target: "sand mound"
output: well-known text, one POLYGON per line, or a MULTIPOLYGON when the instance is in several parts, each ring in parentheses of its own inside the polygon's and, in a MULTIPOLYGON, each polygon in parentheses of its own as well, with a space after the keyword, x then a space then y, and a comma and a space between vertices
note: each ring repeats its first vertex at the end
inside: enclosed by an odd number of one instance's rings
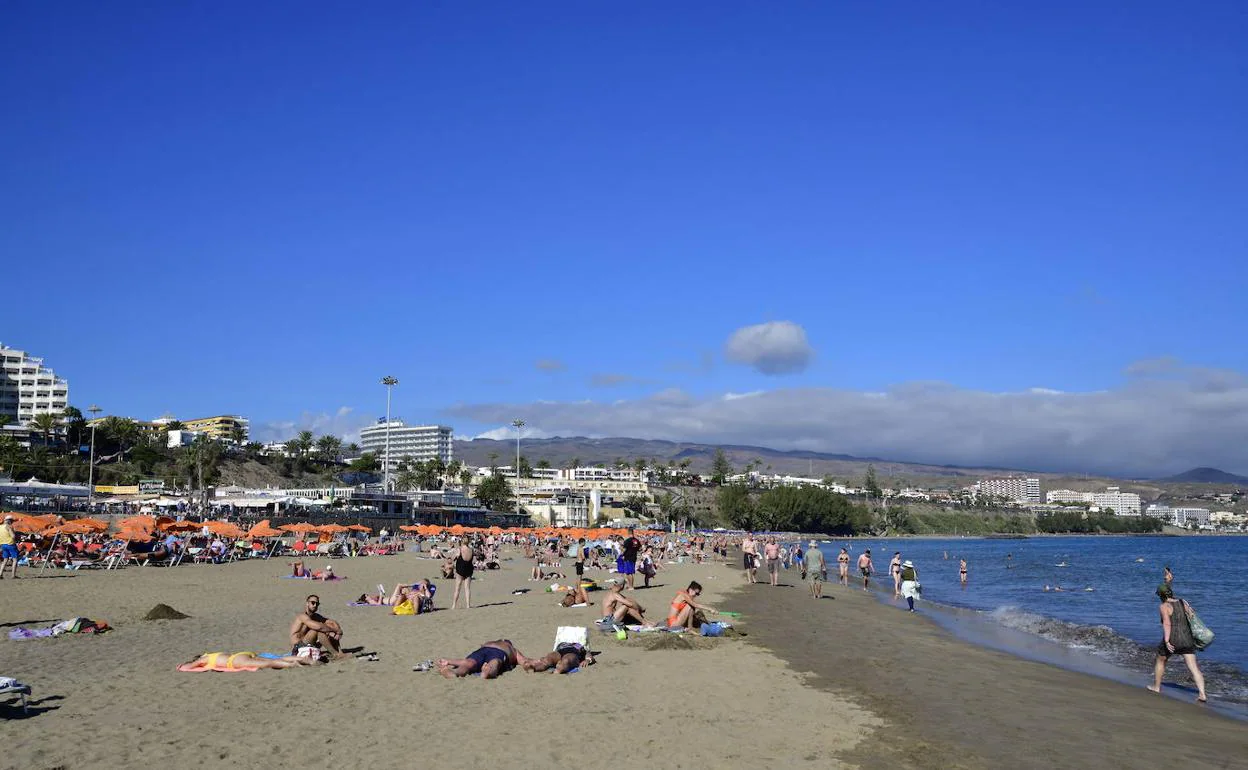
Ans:
POLYGON ((151 621, 154 620, 176 620, 189 618, 190 616, 182 613, 162 603, 155 606, 144 616, 143 620, 151 621))
POLYGON ((708 639, 688 634, 659 633, 645 636, 643 641, 645 649, 650 651, 663 650, 695 650, 709 648, 713 643, 708 639))

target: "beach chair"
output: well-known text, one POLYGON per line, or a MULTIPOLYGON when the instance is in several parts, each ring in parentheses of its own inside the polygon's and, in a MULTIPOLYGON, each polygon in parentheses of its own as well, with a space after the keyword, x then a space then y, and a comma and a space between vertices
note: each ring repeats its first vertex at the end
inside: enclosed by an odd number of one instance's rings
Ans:
POLYGON ((0 698, 7 698, 10 704, 13 697, 17 697, 20 701, 24 716, 28 712, 28 707, 27 696, 31 694, 31 690, 30 686, 23 684, 12 678, 8 677, 0 677, 0 698))

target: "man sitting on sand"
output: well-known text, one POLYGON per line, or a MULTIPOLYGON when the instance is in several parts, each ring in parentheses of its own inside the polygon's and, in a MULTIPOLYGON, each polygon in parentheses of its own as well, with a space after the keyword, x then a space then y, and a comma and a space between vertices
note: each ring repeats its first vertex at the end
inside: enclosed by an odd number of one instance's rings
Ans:
POLYGON ((686 590, 678 591, 671 604, 667 621, 668 628, 678 628, 695 629, 700 627, 705 620, 704 613, 716 611, 711 607, 697 603, 696 598, 702 594, 702 587, 697 581, 691 581, 686 590))
POLYGON ((329 650, 335 658, 346 657, 340 646, 343 630, 337 622, 324 616, 319 613, 320 600, 318 595, 309 595, 306 600, 304 611, 295 617, 290 630, 290 639, 292 646, 292 654, 297 654, 300 647, 313 646, 329 650))
POLYGON ((556 673, 561 674, 567 673, 583 665, 593 665, 596 661, 591 652, 583 645, 571 642, 565 642, 559 644, 554 651, 540 658, 528 659, 522 664, 524 669, 531 672, 542 672, 554 667, 556 673))
POLYGON ((486 643, 462 659, 438 659, 437 664, 439 672, 448 679, 465 677, 479 671, 483 679, 493 679, 519 665, 526 665, 529 661, 515 646, 510 640, 495 640, 486 643))
POLYGON ((604 598, 602 606, 603 621, 613 621, 617 624, 635 623, 645 625, 644 610, 636 601, 622 594, 623 584, 619 582, 614 582, 604 598))

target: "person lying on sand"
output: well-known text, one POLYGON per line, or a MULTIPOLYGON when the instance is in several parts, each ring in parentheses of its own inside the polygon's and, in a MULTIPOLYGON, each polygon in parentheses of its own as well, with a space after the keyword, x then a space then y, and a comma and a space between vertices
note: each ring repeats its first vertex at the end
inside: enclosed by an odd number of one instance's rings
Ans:
POLYGON ((569 588, 569 589, 560 603, 564 608, 582 604, 589 605, 589 599, 585 588, 578 579, 577 584, 569 588))
POLYGON ((485 643, 463 659, 439 659, 436 663, 440 674, 448 679, 465 677, 479 671, 483 679, 493 679, 514 668, 518 665, 525 666, 529 661, 515 646, 510 640, 496 640, 485 643))
POLYGON ((618 624, 632 623, 645 625, 644 610, 634 599, 624 596, 622 592, 623 584, 615 581, 605 596, 602 605, 603 621, 611 620, 618 624))
POLYGON ((276 658, 268 658, 260 657, 249 651, 234 654, 220 653, 207 653, 178 666, 177 670, 181 672, 207 672, 211 671, 224 672, 253 671, 264 669, 279 669, 310 665, 315 662, 310 658, 301 658, 293 655, 276 658))
POLYGON ((298 647, 311 646, 329 650, 333 657, 338 658, 349 657, 341 651, 341 642, 343 630, 340 624, 333 620, 325 617, 319 613, 320 600, 318 595, 309 595, 306 600, 304 611, 295 617, 290 630, 290 639, 292 646, 292 654, 297 654, 298 647))
POLYGON ((334 574, 332 565, 326 565, 323 570, 315 570, 310 573, 310 578, 314 580, 328 581, 341 579, 340 577, 334 574))
POLYGON ((678 591, 670 606, 667 624, 668 628, 681 628, 694 629, 698 628, 705 622, 704 613, 716 611, 708 605, 699 604, 696 600, 702 593, 702 585, 692 580, 686 590, 678 591))
POLYGON ((411 590, 408 586, 401 584, 397 584, 391 595, 387 597, 384 592, 376 594, 362 594, 355 602, 359 604, 366 604, 378 606, 396 606, 407 599, 411 590))
POLYGON ((594 657, 590 651, 582 645, 570 642, 565 642, 558 645, 554 651, 540 658, 526 660, 523 664, 524 670, 532 672, 542 672, 554 667, 556 673, 564 674, 582 665, 591 665, 596 662, 594 657))

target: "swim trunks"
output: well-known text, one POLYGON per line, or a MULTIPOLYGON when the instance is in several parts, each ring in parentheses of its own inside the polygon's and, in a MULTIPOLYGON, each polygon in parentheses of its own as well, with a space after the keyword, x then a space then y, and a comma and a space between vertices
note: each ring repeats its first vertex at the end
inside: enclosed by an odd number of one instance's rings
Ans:
POLYGON ((767 558, 767 564, 768 572, 774 574, 778 573, 779 567, 779 559, 775 558, 767 558))
POLYGON ((0 559, 20 559, 19 553, 15 545, 10 543, 0 545, 0 559))
POLYGON ((511 668, 509 653, 496 647, 486 646, 477 649, 465 657, 478 663, 478 670, 484 669, 485 664, 492 660, 496 660, 500 662, 500 673, 507 671, 511 668))
POLYGON ((586 648, 580 644, 568 642, 564 642, 556 646, 555 652, 562 656, 570 654, 577 656, 578 663, 584 661, 587 653, 586 648))
POLYGON ((617 569, 619 573, 627 575, 635 574, 636 570, 636 561, 627 561, 621 557, 621 558, 617 560, 617 569))

